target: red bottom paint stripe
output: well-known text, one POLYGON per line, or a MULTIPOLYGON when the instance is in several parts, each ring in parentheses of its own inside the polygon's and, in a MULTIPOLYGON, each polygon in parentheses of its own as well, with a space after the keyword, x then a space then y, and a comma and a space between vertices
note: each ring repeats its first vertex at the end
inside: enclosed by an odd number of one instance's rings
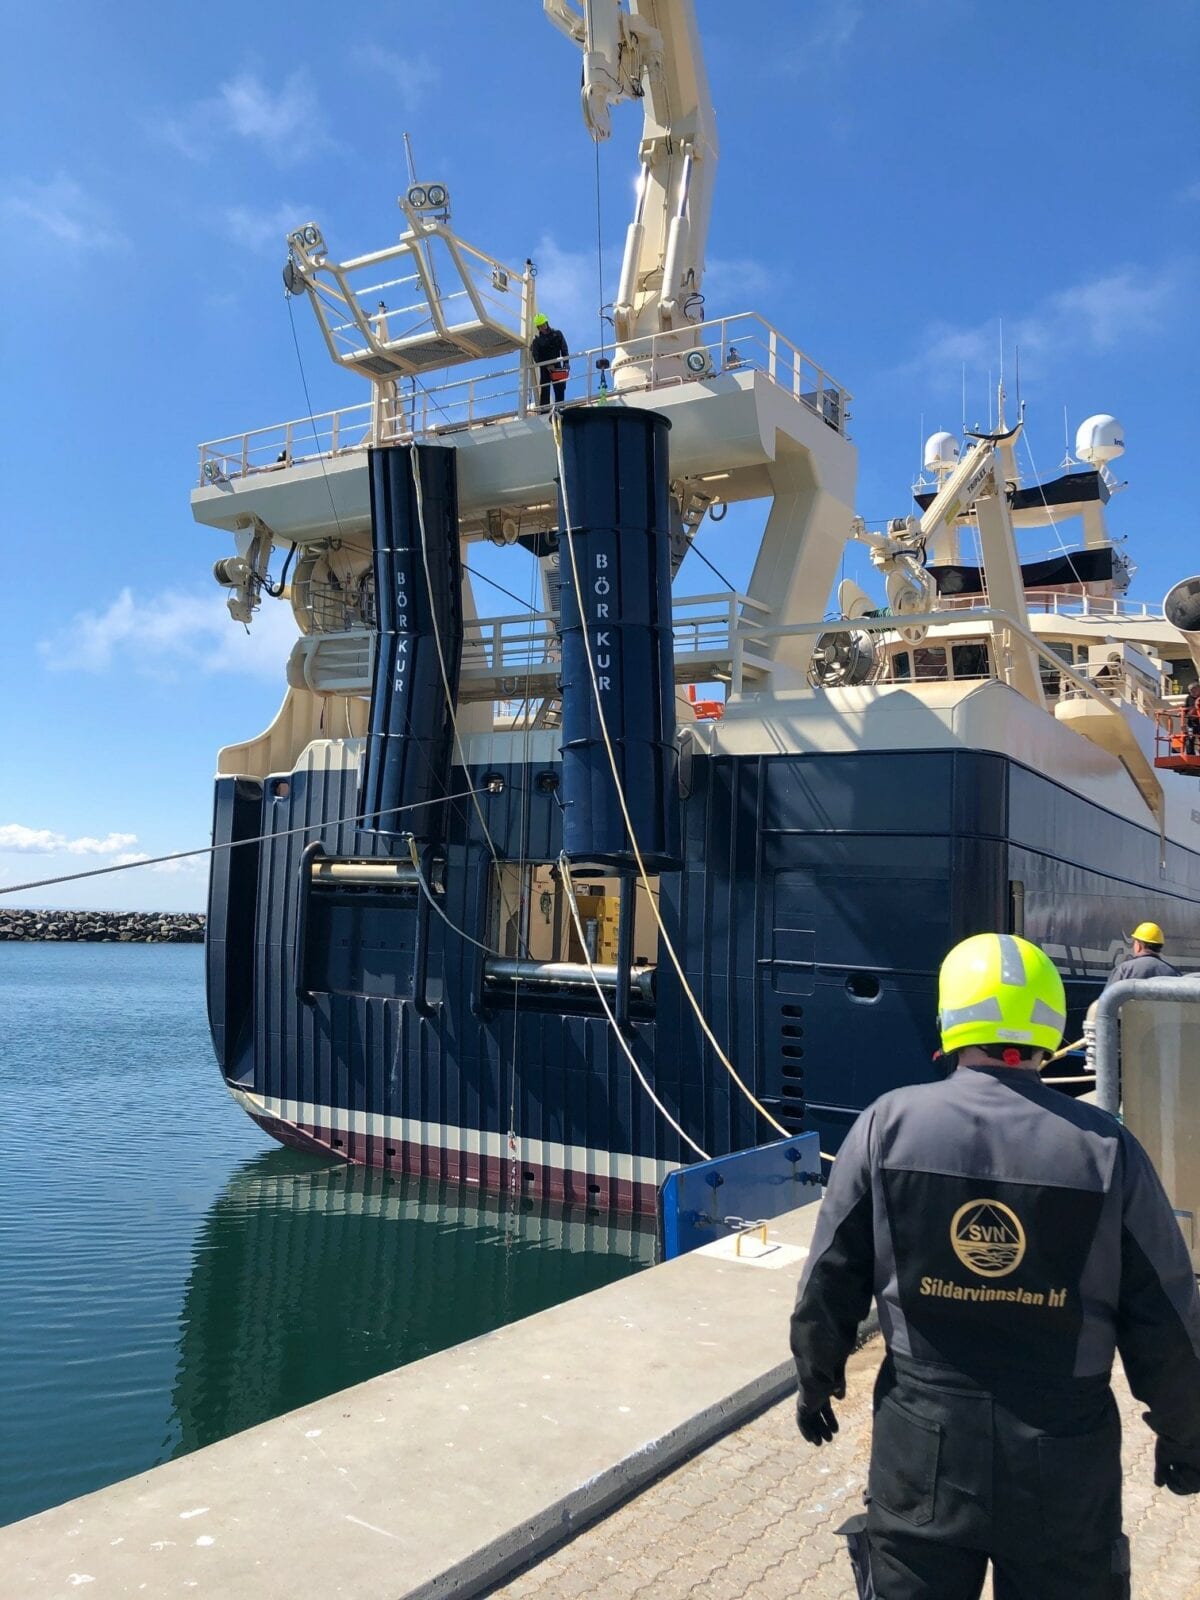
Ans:
POLYGON ((656 1217, 658 1208, 657 1187, 651 1184, 601 1176, 586 1172, 466 1152, 354 1132, 333 1132, 249 1111, 256 1123, 281 1144, 308 1154, 323 1155, 400 1174, 420 1176, 443 1182, 469 1184, 494 1193, 518 1192, 529 1197, 635 1215, 656 1217))

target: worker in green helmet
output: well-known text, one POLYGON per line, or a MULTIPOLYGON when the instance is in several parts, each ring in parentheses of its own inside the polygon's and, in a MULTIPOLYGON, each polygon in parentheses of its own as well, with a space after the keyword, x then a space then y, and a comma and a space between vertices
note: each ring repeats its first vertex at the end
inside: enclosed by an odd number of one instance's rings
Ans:
POLYGON ((565 401, 566 382, 569 376, 568 346, 563 333, 551 325, 546 315, 539 313, 534 317, 535 332, 530 345, 530 352, 537 369, 539 411, 549 410, 552 389, 556 405, 565 401))
POLYGON ((866 1515, 847 1526, 862 1594, 885 1600, 978 1600, 990 1559, 996 1600, 1116 1600, 1130 1595, 1128 1543, 1122 1535, 1120 1421, 1109 1383, 1116 1352, 1156 1438, 1155 1483, 1183 1496, 1200 1493, 1200 1301, 1181 1230, 1147 1155, 1126 1128, 1095 1106, 1069 1099, 1039 1079, 1038 1066, 1060 1043, 1067 1015, 1061 977, 1042 949, 1016 936, 981 933, 954 947, 941 966, 939 1032, 956 1067, 946 1079, 886 1093, 857 1119, 835 1161, 793 1313, 790 1335, 799 1383, 797 1422, 805 1440, 820 1446, 838 1430, 831 1401, 845 1393, 845 1365, 874 1293, 887 1350, 877 1383, 866 1515))

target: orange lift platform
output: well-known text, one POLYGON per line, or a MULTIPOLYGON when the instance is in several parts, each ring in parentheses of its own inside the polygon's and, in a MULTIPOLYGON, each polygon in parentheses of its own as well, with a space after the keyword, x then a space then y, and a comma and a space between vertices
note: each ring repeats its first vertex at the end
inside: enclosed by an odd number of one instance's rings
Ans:
POLYGON ((688 698, 697 720, 720 720, 724 715, 725 706, 723 701, 714 699, 697 699, 697 685, 693 683, 687 685, 688 698))
POLYGON ((1183 706, 1166 708, 1156 713, 1156 750, 1154 764, 1156 768, 1190 773, 1200 778, 1200 729, 1187 730, 1185 724, 1186 710, 1183 706))

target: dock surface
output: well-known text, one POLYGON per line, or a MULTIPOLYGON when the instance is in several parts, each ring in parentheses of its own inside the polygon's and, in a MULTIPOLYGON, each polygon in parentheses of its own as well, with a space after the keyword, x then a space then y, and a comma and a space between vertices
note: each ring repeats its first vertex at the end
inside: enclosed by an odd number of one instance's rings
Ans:
MULTIPOLYGON (((876 1336, 851 1359, 846 1400, 835 1405, 841 1429, 835 1440, 817 1451, 799 1439, 790 1398, 725 1436, 518 1577, 490 1591, 495 1600, 681 1600, 855 1600, 845 1541, 833 1531, 861 1508, 869 1452, 872 1386, 884 1349, 876 1336)), ((1133 1600, 1200 1600, 1200 1501, 1153 1488, 1153 1436, 1141 1419, 1141 1410, 1119 1371, 1115 1385, 1124 1430, 1125 1524, 1132 1544, 1133 1600)))

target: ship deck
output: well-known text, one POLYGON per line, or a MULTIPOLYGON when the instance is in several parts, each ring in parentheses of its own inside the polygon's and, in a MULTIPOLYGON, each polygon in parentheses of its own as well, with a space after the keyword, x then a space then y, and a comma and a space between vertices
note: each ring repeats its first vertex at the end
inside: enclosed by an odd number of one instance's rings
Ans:
MULTIPOLYGON (((385 405, 361 404, 202 443, 198 483, 191 496, 193 516, 200 524, 231 532, 258 515, 281 540, 313 540, 337 526, 342 534, 366 535, 371 527, 366 449, 372 444, 445 443, 458 449, 459 505, 464 535, 484 537, 488 511, 543 511, 552 526, 557 458, 548 419, 528 406, 519 366, 465 378, 459 377, 385 405)), ((609 401, 659 411, 670 419, 672 475, 699 478, 722 501, 762 498, 772 494, 768 468, 777 459, 779 436, 805 447, 826 487, 850 504, 856 455, 846 433, 851 396, 821 368, 759 315, 747 312, 697 325, 695 350, 707 364, 696 376, 665 361, 654 339, 634 342, 628 380, 609 401), (634 371, 644 357, 644 376, 634 371)), ((568 406, 595 404, 600 396, 596 363, 606 352, 591 349, 573 356, 568 406)))

